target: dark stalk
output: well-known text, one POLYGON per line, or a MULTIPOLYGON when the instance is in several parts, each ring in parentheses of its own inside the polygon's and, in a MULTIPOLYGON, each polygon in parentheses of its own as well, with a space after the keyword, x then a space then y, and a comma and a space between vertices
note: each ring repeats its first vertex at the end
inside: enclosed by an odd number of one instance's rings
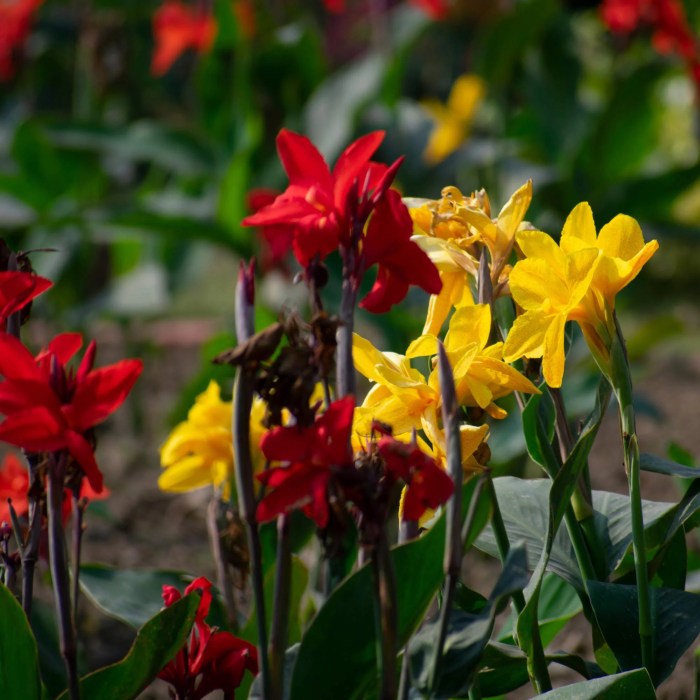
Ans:
MULTIPOLYGON (((250 417, 253 401, 253 378, 244 366, 237 371, 233 395, 233 423, 232 427, 236 490, 241 517, 247 526, 248 543, 251 560, 251 575, 257 623, 259 660, 263 699, 270 698, 270 684, 269 663, 267 653, 267 630, 265 609, 262 552, 257 522, 255 516, 255 498, 253 484, 254 469, 251 456, 250 435, 250 417)), ((237 340, 239 344, 248 340, 254 333, 254 261, 247 267, 241 263, 235 303, 237 340)))
POLYGON ((71 612, 71 602, 67 560, 62 519, 63 487, 66 456, 61 452, 56 458, 55 454, 51 460, 48 479, 48 524, 50 565, 57 616, 61 651, 67 670, 69 697, 73 700, 80 700, 79 679, 77 669, 76 635, 71 612))
POLYGON ((375 626, 377 638, 377 652, 381 682, 381 691, 379 696, 381 700, 395 700, 397 691, 396 676, 397 634, 396 581, 385 532, 383 528, 377 538, 371 560, 371 566, 374 589, 375 626))
POLYGON ((336 387, 337 398, 342 398, 347 395, 354 394, 356 390, 354 368, 352 351, 354 323, 354 314, 357 292, 356 286, 351 273, 354 262, 354 252, 348 251, 345 257, 341 295, 340 316, 341 323, 338 328, 336 336, 337 340, 336 387))
POLYGON ((38 465, 36 455, 29 455, 25 454, 28 463, 30 487, 28 497, 28 530, 26 542, 20 550, 22 566, 22 605, 28 620, 30 620, 32 607, 34 574, 39 552, 42 518, 40 503, 37 493, 37 481, 38 465))
POLYGON ((289 611, 291 596, 291 573, 292 557, 290 535, 290 523, 288 515, 279 515, 277 521, 277 554, 275 587, 272 622, 271 626, 269 652, 271 693, 271 700, 283 700, 285 683, 285 651, 288 643, 289 611))
POLYGON ((73 549, 73 576, 72 581, 73 589, 72 593, 73 613, 73 626, 76 631, 78 628, 78 612, 80 567, 82 543, 82 538, 84 530, 84 513, 87 504, 79 498, 79 488, 72 489, 73 525, 72 537, 73 549))
POLYGON ((208 504, 207 513, 207 528, 217 575, 217 584, 223 595, 229 625, 235 634, 237 628, 237 609, 229 567, 225 558, 222 545, 221 532, 219 525, 219 514, 221 502, 216 494, 208 504))

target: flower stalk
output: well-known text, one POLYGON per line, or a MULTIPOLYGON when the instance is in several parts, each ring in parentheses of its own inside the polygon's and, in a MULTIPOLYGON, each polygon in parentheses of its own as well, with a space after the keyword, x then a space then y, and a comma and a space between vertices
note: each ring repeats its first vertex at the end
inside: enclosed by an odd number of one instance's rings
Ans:
MULTIPOLYGON (((262 552, 255 512, 256 506, 253 485, 254 469, 251 456, 250 433, 250 417, 254 395, 252 377, 244 366, 237 371, 233 395, 233 423, 232 427, 235 470, 235 482, 239 511, 243 520, 247 526, 248 542, 251 559, 253 594, 255 605, 258 636, 259 664, 264 698, 270 698, 270 673, 267 652, 267 631, 265 607, 262 556, 262 552)), ((247 267, 241 263, 235 301, 237 338, 240 345, 254 335, 254 276, 253 272, 254 260, 247 267)))
POLYGON ((218 495, 215 495, 208 504, 207 511, 207 529, 217 574, 217 584, 223 596, 227 614, 227 620, 234 634, 237 630, 238 623, 237 616, 237 609, 229 567, 222 546, 221 529, 219 523, 219 515, 221 507, 225 507, 218 495))
POLYGON ((72 489, 71 495, 72 501, 73 523, 72 534, 73 556, 72 597, 73 613, 73 626, 76 631, 78 628, 78 605, 80 586, 79 587, 80 573, 80 567, 82 544, 82 538, 85 527, 84 522, 84 514, 87 503, 79 497, 79 486, 72 489))
POLYGON ((277 548, 275 590, 271 625, 269 649, 270 681, 270 700, 283 700, 284 696, 285 676, 285 652, 288 642, 289 612, 291 597, 291 572, 292 558, 290 534, 290 518, 287 514, 278 516, 277 521, 277 548))
POLYGON ((41 511, 37 488, 38 480, 37 476, 38 468, 38 463, 35 455, 29 455, 25 454, 28 465, 30 486, 28 496, 28 531, 26 541, 20 548, 22 571, 22 606, 27 618, 31 619, 33 592, 34 575, 36 563, 38 559, 41 531, 41 511))
POLYGON ((61 653, 64 659, 67 671, 69 697, 73 700, 80 700, 79 679, 77 669, 77 657, 76 636, 73 617, 71 613, 71 602, 62 515, 64 476, 67 456, 63 452, 52 457, 49 471, 47 500, 50 564, 54 595, 57 613, 61 653))

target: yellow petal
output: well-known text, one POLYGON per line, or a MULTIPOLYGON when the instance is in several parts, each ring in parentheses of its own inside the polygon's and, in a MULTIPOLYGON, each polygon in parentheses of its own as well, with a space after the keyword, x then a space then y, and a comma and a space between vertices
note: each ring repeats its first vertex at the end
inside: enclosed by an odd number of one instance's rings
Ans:
POLYGON ((592 247, 596 245, 596 230, 592 210, 588 202, 581 202, 573 209, 565 221, 561 236, 562 240, 562 247, 564 247, 565 240, 571 237, 576 238, 588 245, 588 247, 592 247))
POLYGON ((557 388, 561 387, 564 372, 565 358, 565 332, 566 316, 562 314, 554 316, 545 336, 543 361, 542 366, 543 375, 546 382, 551 388, 557 388))
POLYGON ((550 265, 553 270, 562 270, 566 263, 566 255, 549 235, 540 231, 524 230, 518 232, 516 236, 516 240, 526 258, 538 258, 542 259, 550 265))
POLYGON ((158 485, 161 490, 172 492, 185 492, 212 484, 212 463, 206 463, 199 455, 193 455, 181 460, 163 471, 158 480, 158 485))
POLYGON ((501 229, 509 241, 512 241, 528 209, 532 199, 532 181, 528 179, 528 182, 521 186, 511 197, 501 210, 498 216, 498 228, 501 229))
POLYGON ((513 298, 520 306, 528 311, 542 311, 546 313, 569 307, 571 295, 568 286, 563 278, 568 264, 565 257, 561 268, 553 267, 549 261, 539 258, 529 258, 518 262, 511 272, 509 283, 513 298))
POLYGON ((491 331, 491 314, 490 307, 486 304, 467 306, 457 309, 450 320, 449 329, 445 339, 445 346, 448 352, 456 351, 471 343, 476 343, 478 348, 482 349, 487 345, 491 331))
POLYGON ((472 120, 477 107, 483 98, 485 91, 485 82, 479 77, 472 74, 465 74, 458 77, 455 81, 452 87, 448 98, 447 105, 448 109, 461 119, 464 123, 469 124, 472 120))
POLYGON ((621 214, 615 217, 601 229, 597 243, 600 248, 606 256, 626 260, 631 260, 644 246, 644 240, 641 228, 636 220, 629 216, 621 214))
POLYGON ((429 334, 425 334, 411 342, 406 351, 406 357, 411 358, 428 356, 437 354, 437 347, 438 339, 435 335, 429 334))
POLYGON ((522 357, 536 358, 541 357, 544 351, 544 342, 547 331, 552 322, 552 317, 538 312, 527 312, 517 318, 510 330, 503 347, 503 357, 506 362, 512 362, 522 357))

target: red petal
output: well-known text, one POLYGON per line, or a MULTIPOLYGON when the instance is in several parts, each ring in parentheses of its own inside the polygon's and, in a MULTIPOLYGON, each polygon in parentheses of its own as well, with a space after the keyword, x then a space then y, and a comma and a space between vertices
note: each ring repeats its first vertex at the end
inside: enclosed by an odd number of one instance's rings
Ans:
POLYGON ((56 415, 43 406, 37 406, 14 414, 5 418, 0 425, 0 441, 23 448, 31 452, 39 452, 66 448, 65 427, 56 415))
POLYGON ((0 333, 0 374, 8 379, 32 379, 41 381, 43 376, 34 359, 31 354, 18 339, 6 333, 0 333))
MULTIPOLYGON (((383 140, 385 135, 385 131, 375 131, 360 137, 343 151, 335 164, 332 175, 335 181, 334 188, 334 200, 336 208, 343 210, 346 205, 346 199, 354 181, 366 173, 368 162, 383 140)), ((360 187, 364 184, 359 182, 360 187)))
POLYGON ((15 271, 0 272, 0 322, 23 307, 34 298, 52 286, 52 281, 29 272, 15 271))
POLYGON ((282 128, 276 139, 278 153, 291 184, 305 184, 310 183, 315 184, 330 194, 332 187, 331 175, 327 163, 319 151, 307 137, 282 128))
POLYGON ((17 412, 41 405, 58 417, 61 413, 61 405, 53 390, 45 380, 27 379, 8 379, 0 383, 0 413, 8 416, 17 412))
POLYGON ((91 486, 96 492, 100 493, 103 488, 103 478, 95 459, 93 448, 83 436, 72 430, 68 430, 65 434, 65 440, 66 446, 72 456, 81 467, 87 479, 91 486))
POLYGON ((82 335, 78 333, 63 333, 58 335, 50 342, 48 346, 37 355, 36 360, 38 362, 54 356, 61 365, 65 366, 82 347, 82 335))
POLYGON ((288 224, 297 222, 300 219, 312 215, 319 215, 318 211, 312 204, 301 198, 288 198, 282 195, 270 205, 249 216, 245 217, 241 224, 245 226, 260 226, 278 224, 288 224))
POLYGON ((72 428, 82 432, 103 421, 123 403, 143 369, 142 360, 130 359, 121 361, 112 365, 92 371, 78 384, 70 404, 64 407, 64 414, 72 428))

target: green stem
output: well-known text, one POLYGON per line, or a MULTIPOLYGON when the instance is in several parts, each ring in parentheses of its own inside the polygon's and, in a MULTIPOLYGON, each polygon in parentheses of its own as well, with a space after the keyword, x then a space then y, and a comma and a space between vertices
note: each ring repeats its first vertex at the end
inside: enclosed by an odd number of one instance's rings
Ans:
MULTIPOLYGON (((533 631, 533 652, 528 664, 528 674, 532 668, 532 675, 530 679, 536 692, 540 694, 551 690, 552 686, 548 671, 547 663, 539 630, 539 625, 535 625, 533 631)), ((492 501, 493 511, 491 523, 495 536, 500 558, 503 564, 510 549, 510 543, 500 509, 492 479, 488 477, 488 483, 489 493, 492 501)), ((512 597, 514 607, 517 613, 521 614, 526 604, 524 594, 518 590, 512 597)))
POLYGON ((285 671, 285 653, 288 639, 289 613, 291 590, 291 571, 292 557, 290 537, 290 524, 288 515, 279 515, 277 522, 277 529, 278 535, 275 589, 271 627, 269 651, 270 675, 270 700, 280 700, 284 699, 285 671))
POLYGON ((377 640, 377 654, 381 683, 380 700, 395 700, 397 693, 396 677, 397 631, 396 582, 385 532, 383 530, 379 535, 372 554, 371 563, 374 593, 375 625, 377 640))
POLYGON ((634 562, 637 586, 639 621, 639 630, 642 662, 645 667, 651 670, 654 666, 653 629, 646 557, 645 535, 640 484, 640 461, 633 401, 632 383, 629 363, 621 330, 615 317, 616 333, 612 345, 610 359, 611 364, 610 381, 618 403, 623 446, 623 458, 629 486, 634 562))

